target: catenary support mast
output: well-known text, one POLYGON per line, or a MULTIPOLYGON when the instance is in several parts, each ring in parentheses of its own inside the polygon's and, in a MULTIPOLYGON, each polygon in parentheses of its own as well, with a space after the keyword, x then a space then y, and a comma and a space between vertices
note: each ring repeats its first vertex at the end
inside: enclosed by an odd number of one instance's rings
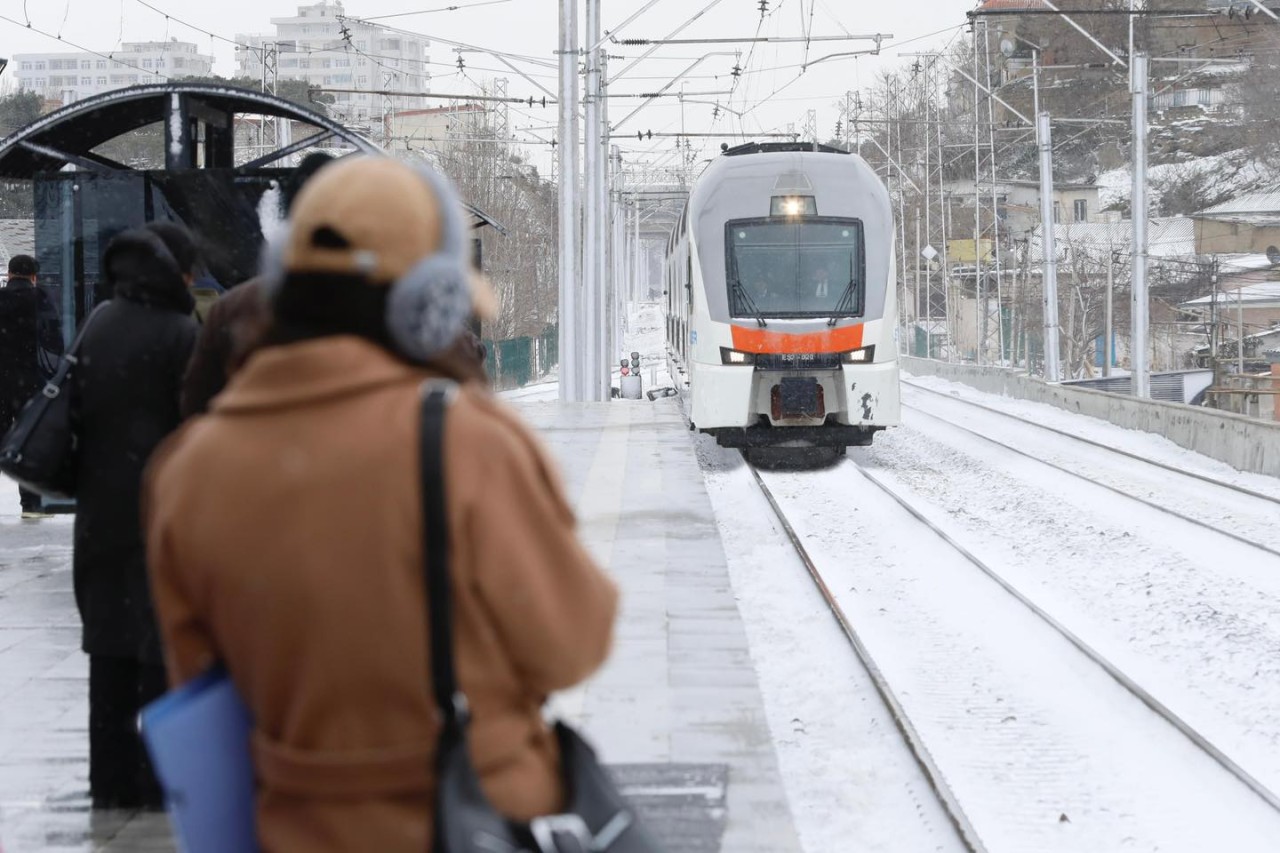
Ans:
POLYGON ((1147 224, 1148 211, 1147 194, 1147 117, 1148 57, 1145 52, 1135 52, 1132 57, 1131 70, 1133 101, 1133 121, 1132 143, 1133 173, 1131 214, 1133 234, 1132 280, 1131 285, 1131 364, 1132 368, 1131 389, 1135 397, 1150 398, 1149 375, 1149 307, 1147 273, 1148 247, 1147 224))
POLYGON ((559 111, 559 143, 557 153, 558 183, 559 367, 560 377, 560 400, 568 402, 582 402, 582 356, 578 331, 582 295, 579 275, 578 130, 578 77, 577 0, 560 0, 559 73, 558 107, 559 111))

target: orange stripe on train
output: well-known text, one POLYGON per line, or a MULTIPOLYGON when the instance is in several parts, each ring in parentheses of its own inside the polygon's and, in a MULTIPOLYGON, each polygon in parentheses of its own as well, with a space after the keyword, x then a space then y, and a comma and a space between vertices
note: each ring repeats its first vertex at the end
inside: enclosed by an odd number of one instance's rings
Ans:
POLYGON ((842 352, 857 349, 862 346, 864 323, 820 332, 793 334, 770 331, 766 329, 731 326, 733 349, 750 353, 819 353, 842 352))

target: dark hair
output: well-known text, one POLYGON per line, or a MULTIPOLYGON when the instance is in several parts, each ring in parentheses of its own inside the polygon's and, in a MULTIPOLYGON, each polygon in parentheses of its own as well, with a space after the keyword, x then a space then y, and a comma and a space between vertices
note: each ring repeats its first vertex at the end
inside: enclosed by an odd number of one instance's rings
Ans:
POLYGON ((182 275, 194 275, 200 260, 200 253, 198 245, 194 237, 186 227, 178 223, 167 221, 153 221, 144 227, 159 237, 175 260, 182 275))
POLYGON ((286 216, 290 212, 298 194, 307 181, 322 168, 334 160, 334 157, 323 152, 315 151, 305 156, 286 181, 282 189, 281 200, 283 211, 286 216))
POLYGON ((8 272, 10 276, 15 276, 28 278, 38 274, 38 265, 35 259, 29 255, 19 254, 11 257, 8 264, 8 272))

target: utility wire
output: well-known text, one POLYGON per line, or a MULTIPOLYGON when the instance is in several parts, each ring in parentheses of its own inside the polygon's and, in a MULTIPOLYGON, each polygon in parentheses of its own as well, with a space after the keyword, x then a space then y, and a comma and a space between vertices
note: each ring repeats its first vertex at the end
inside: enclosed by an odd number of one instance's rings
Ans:
POLYGON ((17 20, 4 15, 0 15, 0 20, 31 31, 55 40, 81 51, 115 63, 119 65, 135 69, 145 74, 150 74, 163 79, 170 79, 168 75, 152 69, 145 69, 133 63, 114 58, 114 53, 106 54, 81 45, 41 29, 29 23, 25 24, 17 20))
POLYGON ((363 17, 362 20, 373 21, 435 13, 457 11, 484 6, 497 5, 512 2, 512 0, 480 0, 480 2, 467 3, 429 9, 374 16, 363 17))

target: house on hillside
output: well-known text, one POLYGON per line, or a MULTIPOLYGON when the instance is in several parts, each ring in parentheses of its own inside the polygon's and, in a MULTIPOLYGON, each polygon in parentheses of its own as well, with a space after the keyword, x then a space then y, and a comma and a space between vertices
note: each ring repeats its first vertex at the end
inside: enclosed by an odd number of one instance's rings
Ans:
MULTIPOLYGON (((996 183, 995 190, 1001 233, 1023 240, 1040 222, 1040 186, 1038 181, 1022 180, 1001 180, 996 183)), ((1099 187, 1093 182, 1055 181, 1053 197, 1054 220, 1058 223, 1078 223, 1096 221, 1100 218, 1099 187)), ((965 223, 971 228, 975 198, 974 181, 969 178, 950 180, 944 183, 943 191, 948 201, 950 218, 965 223)), ((984 210, 984 224, 988 216, 992 188, 986 183, 979 187, 977 195, 984 210)))
POLYGON ((1246 194, 1190 215, 1196 224, 1196 249, 1199 254, 1273 254, 1280 259, 1280 188, 1246 194))
MULTIPOLYGON (((1053 196, 1053 214, 1055 224, 1071 224, 1088 223, 1099 211, 1099 188, 1093 182, 1065 182, 1055 181, 1053 196)), ((1016 235, 1026 235, 1039 226, 1041 197, 1039 181, 1015 181, 1006 182, 1009 186, 1005 207, 1005 218, 1009 231, 1016 235)))
MULTIPOLYGON (((1109 277, 1112 283, 1111 298, 1115 352, 1122 363, 1129 350, 1129 287, 1132 253, 1132 221, 1066 223, 1054 226, 1061 329, 1066 364, 1075 368, 1075 375, 1088 375, 1093 366, 1101 366, 1109 277)), ((1154 369, 1165 370, 1186 367, 1187 352, 1203 339, 1186 326, 1177 308, 1170 306, 1164 292, 1182 293, 1206 274, 1195 252, 1193 222, 1187 217, 1151 218, 1148 231, 1149 276, 1153 294, 1151 320, 1154 369)), ((1043 254, 1041 230, 1037 225, 1029 236, 1020 276, 1031 296, 1030 303, 1042 298, 1043 254)), ((1034 305, 1027 305, 1025 310, 1034 311, 1034 305)))
POLYGON ((1216 280, 1210 292, 1180 304, 1180 309, 1197 324, 1196 330, 1207 343, 1196 349, 1198 361, 1207 362, 1215 349, 1219 357, 1234 357, 1238 340, 1245 339, 1244 353, 1247 358, 1259 359, 1262 348, 1280 343, 1280 258, 1257 253, 1215 256, 1216 280))

